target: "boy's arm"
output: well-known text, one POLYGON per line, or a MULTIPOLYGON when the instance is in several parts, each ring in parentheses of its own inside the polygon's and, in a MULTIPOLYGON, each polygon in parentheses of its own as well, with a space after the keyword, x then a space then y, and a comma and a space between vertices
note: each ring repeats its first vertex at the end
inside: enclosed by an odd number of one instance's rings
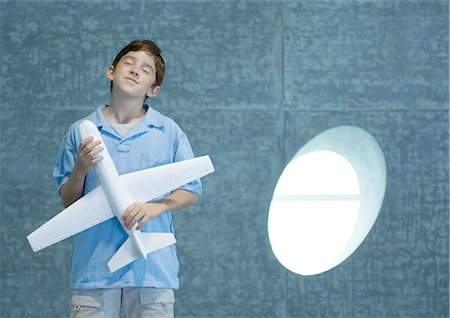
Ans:
POLYGON ((136 222, 140 220, 137 230, 140 230, 145 224, 149 220, 157 217, 163 213, 170 211, 175 212, 185 208, 195 203, 198 199, 198 194, 185 190, 179 189, 162 199, 157 201, 146 203, 142 203, 138 202, 133 204, 128 207, 124 214, 123 219, 124 226, 130 229, 133 227, 136 222))
POLYGON ((60 194, 64 207, 67 207, 83 196, 84 183, 86 175, 95 164, 104 158, 96 155, 104 149, 101 147, 96 147, 101 143, 100 139, 93 143, 93 137, 88 137, 81 142, 77 150, 77 159, 73 170, 68 180, 60 189, 60 194))

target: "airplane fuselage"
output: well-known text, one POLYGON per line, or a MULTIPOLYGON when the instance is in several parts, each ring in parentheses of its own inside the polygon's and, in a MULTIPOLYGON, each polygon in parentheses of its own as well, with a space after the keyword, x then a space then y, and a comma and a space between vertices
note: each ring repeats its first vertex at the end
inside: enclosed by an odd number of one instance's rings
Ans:
POLYGON ((96 126, 91 121, 85 120, 80 125, 80 134, 82 139, 93 136, 95 140, 100 140, 101 142, 100 146, 104 148, 98 155, 104 158, 94 166, 95 172, 98 178, 110 205, 111 209, 130 238, 140 253, 145 258, 147 258, 147 254, 140 236, 140 232, 136 230, 138 223, 135 224, 131 230, 127 229, 123 224, 122 217, 125 211, 134 201, 131 195, 120 178, 116 168, 100 134, 96 126))

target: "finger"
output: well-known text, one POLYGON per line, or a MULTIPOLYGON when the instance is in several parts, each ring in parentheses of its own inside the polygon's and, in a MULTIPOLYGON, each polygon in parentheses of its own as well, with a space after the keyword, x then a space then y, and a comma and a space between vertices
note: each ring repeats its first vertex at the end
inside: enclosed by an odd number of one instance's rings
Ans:
POLYGON ((80 142, 80 146, 81 145, 85 146, 86 145, 94 140, 94 137, 93 136, 89 136, 87 137, 80 142))
POLYGON ((102 147, 99 147, 95 148, 89 152, 87 154, 88 157, 95 158, 97 154, 98 155, 101 151, 103 151, 104 148, 102 147))
POLYGON ((140 230, 148 221, 150 219, 150 215, 146 214, 140 221, 138 227, 137 226, 136 230, 140 230))
POLYGON ((100 140, 95 140, 97 141, 91 142, 86 145, 85 146, 83 150, 87 153, 88 153, 94 150, 98 146, 102 143, 101 142, 100 140))
POLYGON ((134 204, 133 204, 129 206, 128 206, 126 210, 124 212, 122 216, 123 221, 125 222, 129 213, 133 210, 134 204))
POLYGON ((123 222, 126 227, 127 227, 129 223, 134 216, 138 211, 136 208, 135 204, 133 204, 129 206, 124 213, 123 218, 123 222))
POLYGON ((79 147, 80 151, 87 151, 87 152, 101 143, 101 141, 99 140, 95 140, 94 142, 94 138, 95 137, 92 136, 88 137, 81 142, 79 147))
POLYGON ((93 141, 94 137, 92 136, 90 136, 86 138, 81 141, 79 145, 79 150, 85 149, 84 148, 85 146, 93 141))
POLYGON ((91 160, 92 165, 94 165, 102 160, 103 160, 103 156, 99 156, 91 160))
POLYGON ((128 226, 130 230, 132 228, 133 228, 136 223, 144 216, 144 213, 141 209, 132 219, 128 226))
POLYGON ((94 141, 93 141, 88 144, 87 146, 92 149, 101 144, 101 140, 99 139, 94 141))

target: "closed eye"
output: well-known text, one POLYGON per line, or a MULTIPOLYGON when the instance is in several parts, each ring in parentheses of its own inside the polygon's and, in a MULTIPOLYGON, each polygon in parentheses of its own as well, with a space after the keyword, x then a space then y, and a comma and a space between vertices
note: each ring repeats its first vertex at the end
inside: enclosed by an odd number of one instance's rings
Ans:
POLYGON ((150 75, 153 74, 153 69, 148 67, 144 67, 143 70, 146 74, 150 75))
POLYGON ((133 64, 134 60, 130 57, 126 57, 123 61, 123 63, 129 65, 133 64))

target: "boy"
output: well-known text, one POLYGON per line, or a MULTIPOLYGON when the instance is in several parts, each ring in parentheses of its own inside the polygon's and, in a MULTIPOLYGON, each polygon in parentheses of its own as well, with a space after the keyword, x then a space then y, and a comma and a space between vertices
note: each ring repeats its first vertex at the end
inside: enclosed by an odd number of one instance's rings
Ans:
MULTIPOLYGON (((119 173, 122 174, 155 166, 193 158, 193 153, 187 137, 176 123, 144 103, 147 97, 155 97, 158 93, 164 77, 165 64, 158 46, 150 40, 134 40, 120 51, 113 63, 106 71, 106 76, 111 82, 111 96, 109 105, 102 105, 86 118, 95 123, 101 134, 119 173)), ((127 317, 173 317, 174 289, 178 289, 178 263, 175 244, 149 254, 147 260, 141 258, 113 273, 108 270, 107 263, 127 237, 117 218, 113 218, 74 236, 71 278, 72 300, 72 317, 119 317, 122 305, 127 317)), ((102 150, 98 142, 91 137, 81 140, 78 129, 81 119, 70 127, 64 138, 54 171, 63 205, 68 206, 99 185, 99 181, 92 167, 103 158, 97 155, 102 150)), ((137 202, 128 207, 123 218, 124 225, 130 229, 139 221, 138 229, 147 232, 174 232, 171 212, 182 209, 196 202, 201 193, 202 187, 198 179, 150 203, 137 202)))

